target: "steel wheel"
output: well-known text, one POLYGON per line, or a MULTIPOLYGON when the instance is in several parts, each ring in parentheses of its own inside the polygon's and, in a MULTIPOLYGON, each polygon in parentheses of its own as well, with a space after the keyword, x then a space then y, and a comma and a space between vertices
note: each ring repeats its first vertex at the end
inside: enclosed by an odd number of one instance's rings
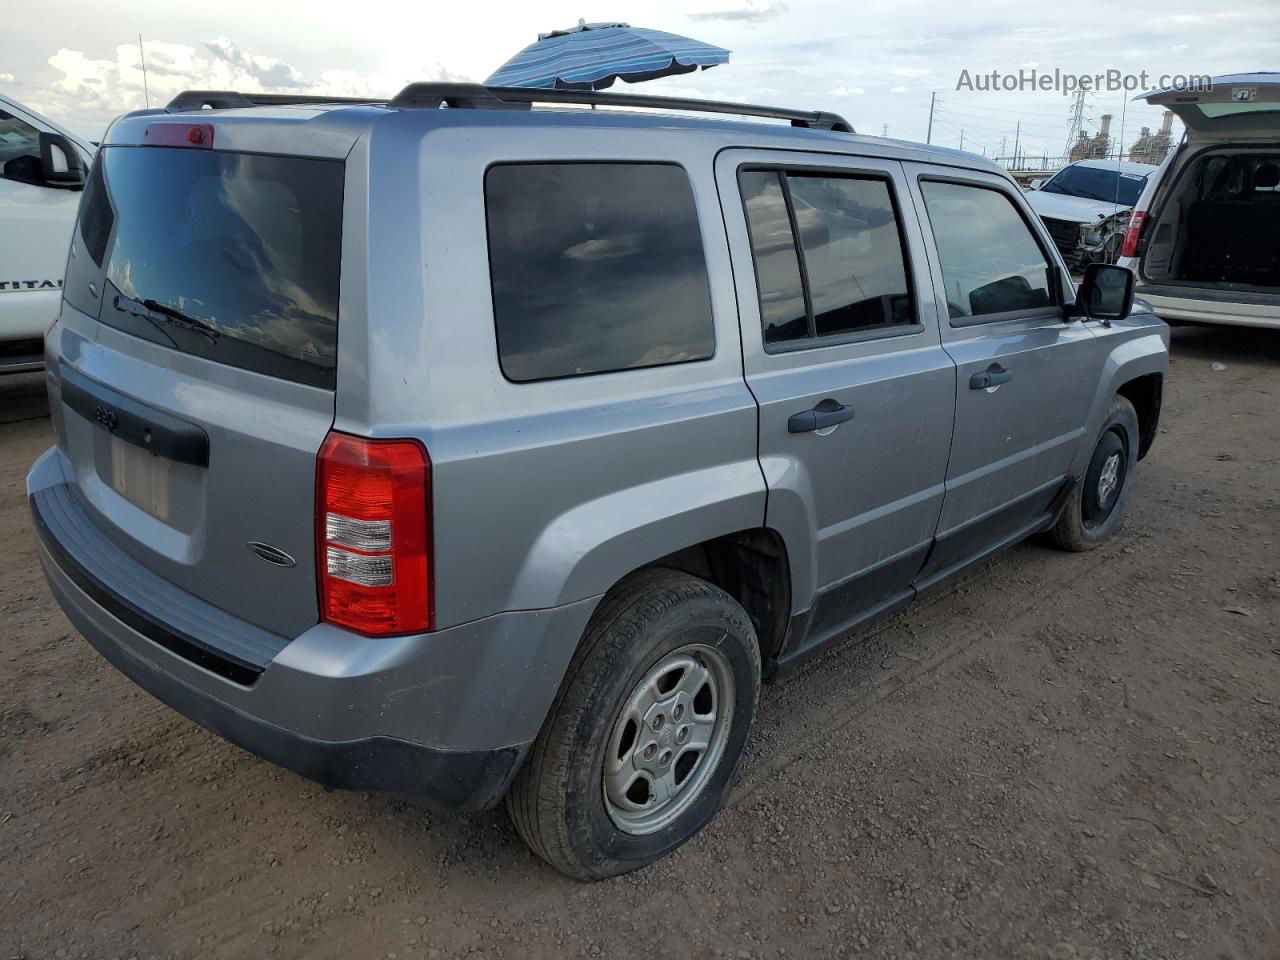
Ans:
POLYGON ((1119 431, 1113 429, 1106 432, 1100 440, 1086 476, 1082 500, 1082 522, 1087 529, 1094 529, 1105 523, 1117 506, 1127 474, 1128 452, 1126 444, 1119 431))
POLYGON ((719 650, 703 644, 689 644, 661 658, 638 683, 620 711, 609 739, 603 769, 604 802, 611 819, 620 830, 633 835, 652 834, 674 821, 697 799, 722 757, 732 723, 735 705, 733 677, 729 662, 719 650))

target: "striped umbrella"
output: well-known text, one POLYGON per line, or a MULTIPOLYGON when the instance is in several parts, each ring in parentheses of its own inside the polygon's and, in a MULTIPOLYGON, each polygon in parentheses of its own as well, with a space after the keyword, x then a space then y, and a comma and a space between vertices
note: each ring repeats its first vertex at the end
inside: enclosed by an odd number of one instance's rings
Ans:
POLYGON ((624 23, 586 23, 580 20, 576 27, 544 34, 508 61, 486 80, 486 85, 534 88, 601 89, 608 87, 618 79, 633 83, 692 71, 728 62, 730 51, 681 36, 644 28, 634 28, 624 23))

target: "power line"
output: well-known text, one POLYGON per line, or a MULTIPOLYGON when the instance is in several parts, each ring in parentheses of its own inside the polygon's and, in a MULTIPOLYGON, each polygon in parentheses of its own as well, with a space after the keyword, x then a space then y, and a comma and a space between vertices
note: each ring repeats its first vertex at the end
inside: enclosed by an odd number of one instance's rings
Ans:
MULTIPOLYGON (((957 119, 974 120, 980 123, 984 123, 988 124, 993 122, 995 118, 981 117, 976 117, 965 113, 952 110, 949 107, 946 112, 957 119)), ((1060 132, 1062 128, 1062 124, 1051 124, 1036 122, 1028 122, 1024 120, 1022 122, 1024 127, 1035 128, 1060 132)), ((1020 118, 1022 114, 1018 113, 1013 115, 1020 118)), ((1063 122, 1066 122, 1066 118, 1063 118, 1063 122)))
MULTIPOLYGON (((959 100, 964 109, 990 113, 1003 116, 1008 114, 1012 111, 1004 108, 991 107, 984 104, 972 102, 968 100, 959 100)), ((1031 109, 1019 108, 1015 111, 1020 115, 1039 116, 1050 118, 1065 118, 1067 112, 1035 110, 1031 109)))

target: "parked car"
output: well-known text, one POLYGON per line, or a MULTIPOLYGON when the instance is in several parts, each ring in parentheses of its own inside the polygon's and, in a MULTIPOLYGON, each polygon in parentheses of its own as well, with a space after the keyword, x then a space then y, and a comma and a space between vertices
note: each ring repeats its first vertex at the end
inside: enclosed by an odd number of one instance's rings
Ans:
POLYGON ((1214 78, 1212 91, 1161 91, 1144 95, 1146 102, 1173 110, 1187 127, 1185 139, 1150 180, 1137 205, 1126 235, 1121 263, 1137 271, 1140 294, 1170 321, 1280 328, 1280 73, 1252 73, 1214 78))
POLYGON ((115 122, 90 174, 58 322, 47 338, 54 445, 33 465, 27 482, 45 573, 66 614, 105 658, 159 699, 257 755, 333 786, 402 792, 457 811, 507 804, 519 832, 548 863, 577 878, 599 878, 641 867, 686 841, 724 804, 755 715, 759 685, 1007 546, 1042 531, 1067 550, 1089 550, 1118 528, 1132 472, 1155 438, 1167 361, 1167 327, 1150 312, 1130 312, 1132 273, 1095 264, 1077 292, 1043 228, 1003 170, 967 153, 857 136, 835 115, 657 98, 424 83, 380 105, 283 103, 288 98, 195 93, 115 122), (664 108, 667 113, 531 108, 546 101, 664 108), (792 126, 699 117, 706 110, 788 119, 792 126))
POLYGON ((38 369, 42 362, 42 335, 58 314, 67 251, 86 171, 94 151, 93 146, 47 118, 0 94, 0 374, 38 369))
POLYGON ((1082 160, 1065 166, 1047 181, 1034 181, 1026 199, 1042 220, 1069 267, 1076 268, 1092 262, 1115 263, 1118 259, 1130 213, 1149 177, 1157 168, 1153 165, 1110 160, 1082 160))

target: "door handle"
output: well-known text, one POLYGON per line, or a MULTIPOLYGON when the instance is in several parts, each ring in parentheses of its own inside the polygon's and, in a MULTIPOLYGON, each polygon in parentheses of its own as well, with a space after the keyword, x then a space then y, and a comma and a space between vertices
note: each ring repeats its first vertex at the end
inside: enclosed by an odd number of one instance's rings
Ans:
POLYGON ((844 405, 828 397, 809 410, 794 414, 788 420, 788 432, 793 433, 806 433, 833 427, 854 417, 854 410, 852 406, 844 405))
POLYGON ((993 363, 985 370, 972 375, 969 382, 970 389, 978 390, 997 386, 1009 382, 1012 378, 1012 373, 997 363, 993 363))

